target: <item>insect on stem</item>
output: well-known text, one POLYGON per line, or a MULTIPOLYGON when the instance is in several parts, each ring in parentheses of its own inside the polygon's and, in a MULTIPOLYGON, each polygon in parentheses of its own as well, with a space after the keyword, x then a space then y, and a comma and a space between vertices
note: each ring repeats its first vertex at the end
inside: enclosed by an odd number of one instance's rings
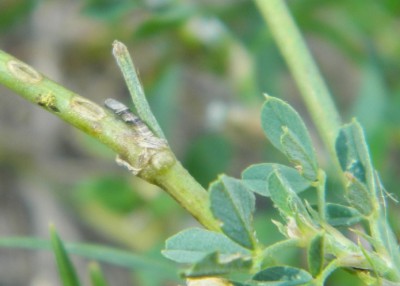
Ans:
POLYGON ((151 128, 158 137, 165 139, 165 137, 159 125, 152 112, 148 103, 141 84, 137 74, 133 63, 128 51, 127 47, 122 43, 118 41, 114 41, 113 46, 113 54, 122 73, 131 95, 132 100, 140 118, 151 128))
POLYGON ((136 144, 141 147, 145 148, 154 149, 163 149, 168 147, 166 140, 162 138, 157 137, 140 118, 133 113, 127 106, 120 102, 111 98, 107 98, 104 103, 105 107, 112 111, 114 113, 124 122, 129 125, 132 125, 134 131, 137 133, 136 138, 136 144))

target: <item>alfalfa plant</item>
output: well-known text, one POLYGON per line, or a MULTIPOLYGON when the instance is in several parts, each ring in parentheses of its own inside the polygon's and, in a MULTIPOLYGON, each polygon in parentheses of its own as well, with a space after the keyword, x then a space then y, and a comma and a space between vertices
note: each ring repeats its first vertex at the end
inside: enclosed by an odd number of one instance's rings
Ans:
MULTIPOLYGON (((249 286, 272 285, 323 285, 330 274, 338 268, 350 269, 369 285, 400 285, 400 254, 396 239, 387 221, 387 194, 372 163, 362 128, 356 119, 346 125, 340 126, 336 110, 314 63, 283 2, 279 0, 260 1, 258 4, 299 86, 317 128, 331 155, 332 165, 337 167, 345 189, 347 203, 341 204, 326 201, 326 173, 319 165, 308 130, 299 115, 290 105, 275 97, 266 96, 261 112, 262 127, 269 141, 288 158, 289 166, 271 163, 253 165, 244 170, 240 179, 222 175, 205 190, 190 176, 173 154, 146 101, 143 91, 125 47, 119 41, 114 44, 114 54, 127 82, 137 113, 137 117, 122 104, 109 99, 106 103, 108 110, 56 84, 25 64, 4 52, 0 52, 0 82, 15 92, 101 141, 118 154, 117 162, 126 167, 134 174, 164 189, 205 227, 187 229, 168 239, 163 253, 168 259, 191 266, 182 273, 190 285, 244 285, 249 286), (253 222, 256 194, 270 198, 282 217, 281 221, 274 222, 286 239, 271 245, 263 245, 258 239, 253 222), (307 251, 307 263, 306 269, 280 264, 275 260, 287 248, 301 248, 307 251), (312 205, 298 195, 304 190, 317 192, 317 205, 312 205), (339 231, 338 227, 345 228, 348 232, 339 231), (351 228, 358 223, 362 228, 351 228)), ((68 247, 64 247, 57 235, 52 231, 53 247, 64 285, 79 285, 78 281, 67 255, 68 247)), ((94 285, 101 285, 105 283, 97 267, 91 266, 94 285)))

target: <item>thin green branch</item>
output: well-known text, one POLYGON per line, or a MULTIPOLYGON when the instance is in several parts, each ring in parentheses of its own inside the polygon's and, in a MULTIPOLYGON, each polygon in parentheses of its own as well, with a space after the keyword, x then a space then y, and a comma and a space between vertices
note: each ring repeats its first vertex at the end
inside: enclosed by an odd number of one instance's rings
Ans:
POLYGON ((126 46, 122 43, 118 41, 114 41, 113 46, 113 54, 120 68, 131 95, 132 100, 140 118, 153 130, 158 137, 166 139, 163 132, 156 119, 151 111, 143 89, 137 74, 133 63, 126 46))
POLYGON ((325 172, 321 169, 319 169, 318 174, 318 183, 317 187, 318 201, 318 211, 321 219, 324 220, 325 220, 326 216, 326 198, 325 194, 326 182, 326 176, 325 172))
POLYGON ((219 230, 219 223, 213 216, 210 210, 208 194, 181 165, 176 159, 171 150, 167 147, 161 150, 150 150, 139 143, 137 133, 132 127, 115 118, 114 114, 105 110, 100 106, 61 86, 42 75, 31 67, 0 50, 0 83, 7 87, 34 104, 38 105, 103 143, 118 154, 119 162, 125 166, 136 171, 140 177, 161 187, 174 198, 202 224, 210 230, 219 230), (143 165, 143 154, 148 158, 143 165), (134 167, 141 166, 139 170, 134 167))
POLYGON ((333 102, 329 92, 315 63, 284 1, 282 0, 255 0, 277 43, 300 89, 303 98, 318 130, 333 159, 336 160, 335 143, 336 138, 340 124, 339 115, 333 102))

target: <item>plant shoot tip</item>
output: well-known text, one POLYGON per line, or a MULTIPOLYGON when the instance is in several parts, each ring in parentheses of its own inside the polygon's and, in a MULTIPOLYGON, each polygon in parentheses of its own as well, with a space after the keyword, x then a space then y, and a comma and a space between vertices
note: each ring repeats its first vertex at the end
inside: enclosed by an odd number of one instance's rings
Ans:
POLYGON ((263 93, 263 95, 267 101, 271 96, 269 94, 265 93, 263 93))
POLYGON ((125 54, 128 53, 127 48, 123 43, 117 40, 114 40, 113 45, 112 43, 113 49, 113 53, 115 57, 120 56, 125 54))

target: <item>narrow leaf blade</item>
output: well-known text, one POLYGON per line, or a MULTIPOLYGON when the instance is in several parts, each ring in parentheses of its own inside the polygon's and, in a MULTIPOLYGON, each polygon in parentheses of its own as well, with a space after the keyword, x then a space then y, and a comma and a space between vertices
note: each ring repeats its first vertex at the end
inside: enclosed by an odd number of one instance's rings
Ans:
POLYGON ((51 225, 50 230, 50 237, 53 250, 55 256, 59 274, 61 282, 65 286, 79 286, 80 284, 77 275, 73 266, 69 258, 64 246, 55 229, 51 225))
POLYGON ((247 188, 239 180, 225 176, 221 176, 219 180, 210 185, 210 191, 211 210, 213 214, 222 224, 222 229, 225 234, 234 241, 243 246, 249 249, 254 249, 256 241, 252 224, 252 218, 255 207, 255 199, 254 194, 247 190, 247 188))
POLYGON ((92 286, 106 286, 108 285, 100 267, 97 263, 92 262, 89 266, 89 270, 91 283, 92 286))
MULTIPOLYGON (((65 246, 67 252, 88 258, 133 270, 137 270, 145 272, 151 272, 152 274, 162 278, 175 281, 179 281, 177 274, 177 268, 173 265, 164 261, 157 260, 143 255, 139 255, 122 250, 104 246, 72 243, 66 243, 65 246)), ((8 237, 6 238, 0 238, 0 247, 28 249, 35 250, 52 250, 50 241, 35 238, 23 237, 8 237)))

